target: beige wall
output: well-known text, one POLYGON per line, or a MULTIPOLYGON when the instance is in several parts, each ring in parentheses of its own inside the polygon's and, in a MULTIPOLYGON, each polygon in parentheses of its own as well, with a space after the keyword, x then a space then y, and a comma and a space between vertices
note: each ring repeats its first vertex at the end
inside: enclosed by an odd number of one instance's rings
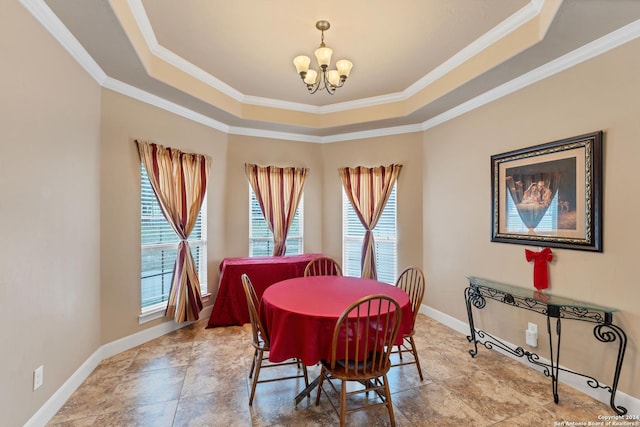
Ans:
POLYGON ((101 159, 101 202, 102 206, 101 239, 102 260, 101 265, 101 311, 102 343, 107 343, 134 333, 164 321, 158 320, 139 325, 140 298, 140 160, 134 140, 138 139, 176 148, 186 152, 195 152, 209 155, 213 159, 207 196, 208 222, 208 286, 213 289, 217 281, 217 266, 221 258, 225 256, 225 211, 227 136, 220 132, 152 106, 104 89, 102 106, 101 159))
MULTIPOLYGON (((7 67, 2 68, 0 111, 3 154, 0 158, 0 236, 0 320, 3 325, 0 352, 0 412, 6 425, 21 425, 29 419, 100 346, 163 322, 159 320, 139 325, 139 160, 134 142, 136 138, 210 155, 214 159, 208 196, 208 286, 215 291, 218 264, 223 257, 248 255, 248 187, 243 170, 244 163, 305 166, 311 169, 305 190, 305 252, 324 252, 341 260, 341 190, 338 167, 403 163, 398 183, 399 268, 415 264, 425 269, 428 283, 426 305, 466 322, 462 292, 466 275, 484 276, 528 287, 533 267, 524 260, 524 246, 490 242, 490 155, 600 129, 605 130, 604 254, 555 249, 556 260, 551 265, 552 292, 620 308, 613 319, 627 331, 629 341, 620 390, 640 397, 639 372, 640 312, 635 281, 635 248, 639 232, 635 226, 640 183, 631 176, 640 154, 640 86, 637 79, 639 42, 634 42, 425 132, 322 145, 229 135, 99 87, 16 1, 0 5, 0 26, 16 37, 0 39, 0 52, 7 67), (32 371, 41 364, 45 367, 45 386, 32 392, 32 371)), ((589 325, 566 322, 561 363, 591 373, 608 383, 613 349, 594 340, 589 325)), ((498 335, 523 346, 525 323, 534 318, 543 333, 543 318, 501 309, 482 312, 477 319, 496 329, 498 335), (500 322, 491 317, 498 310, 500 322)))
POLYGON ((0 55, 2 62, 0 91, 0 246, 0 425, 22 426, 100 345, 100 212, 99 161, 100 87, 17 1, 0 3, 0 55), (33 369, 44 365, 44 385, 35 392, 32 388, 33 369))
MULTIPOLYGON (((619 390, 640 397, 639 371, 640 319, 639 291, 637 281, 637 249, 640 233, 637 223, 637 212, 640 207, 640 181, 634 178, 640 153, 640 85, 638 80, 640 41, 635 41, 428 131, 424 135, 424 235, 423 244, 425 269, 429 271, 426 304, 463 321, 467 321, 463 296, 467 275, 476 275, 528 287, 532 285, 532 265, 525 261, 524 246, 490 242, 491 224, 490 155, 604 129, 604 253, 597 253, 554 248, 555 258, 550 267, 550 290, 557 294, 618 308, 622 311, 614 316, 614 322, 623 327, 629 339, 619 390)), ((603 345, 593 337, 593 328, 587 323, 564 321, 561 364, 596 376, 607 384, 611 384, 616 344, 603 345)), ((526 348, 524 337, 527 321, 534 319, 539 326, 542 348, 546 347, 546 324, 543 316, 524 316, 505 306, 480 312, 481 326, 489 325, 497 335, 526 348), (491 313, 503 316, 497 321, 491 313)))
POLYGON ((324 252, 340 260, 342 259, 342 186, 338 171, 340 167, 368 166, 369 167, 397 163, 403 165, 397 182, 398 271, 410 265, 422 267, 422 209, 420 201, 422 196, 422 134, 415 133, 345 142, 334 143, 323 146, 323 160, 324 202, 322 207, 323 223, 322 247, 324 252))

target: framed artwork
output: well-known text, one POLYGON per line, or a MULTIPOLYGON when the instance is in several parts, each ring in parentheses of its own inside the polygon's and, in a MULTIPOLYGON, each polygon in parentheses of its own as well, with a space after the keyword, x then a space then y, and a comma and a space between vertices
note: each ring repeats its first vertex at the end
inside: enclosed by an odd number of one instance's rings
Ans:
POLYGON ((602 252, 602 153, 603 131, 587 134, 491 156, 492 214, 492 241, 510 243, 602 252))

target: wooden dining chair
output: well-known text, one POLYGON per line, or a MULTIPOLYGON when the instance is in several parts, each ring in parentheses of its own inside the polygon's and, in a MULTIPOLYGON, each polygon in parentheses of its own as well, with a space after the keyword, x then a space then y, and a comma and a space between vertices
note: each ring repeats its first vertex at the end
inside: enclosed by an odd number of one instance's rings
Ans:
POLYGON ((331 351, 331 359, 321 361, 321 369, 316 400, 317 406, 323 391, 340 418, 340 426, 344 426, 347 414, 375 407, 387 406, 391 426, 396 426, 387 375, 390 365, 388 349, 392 348, 398 333, 402 317, 401 309, 397 301, 387 295, 371 295, 362 298, 347 307, 338 319, 333 332, 331 351), (373 400, 369 398, 356 402, 346 400, 353 395, 363 393, 368 394, 369 390, 375 392, 373 400), (322 388, 325 379, 335 394, 340 395, 340 403, 336 406, 329 393, 322 388), (347 382, 357 382, 363 385, 347 391, 347 382), (339 391, 333 381, 341 381, 339 391))
POLYGON ((305 387, 309 385, 307 370, 306 366, 296 359, 278 363, 268 362, 268 356, 265 360, 265 355, 269 351, 270 343, 269 336, 260 319, 258 313, 259 301, 254 288, 247 274, 243 274, 241 278, 248 306, 252 331, 252 345, 254 349, 252 364, 249 375, 250 380, 253 377, 249 403, 251 406, 253 401, 257 384, 261 383, 292 379, 303 378, 305 382, 305 387), (262 368, 267 368, 287 365, 296 365, 298 369, 302 368, 302 373, 281 377, 271 378, 263 380, 258 379, 262 368))
POLYGON ((411 305, 413 315, 411 332, 403 334, 403 340, 402 344, 397 346, 395 350, 390 353, 398 355, 399 361, 391 366, 400 366, 404 365, 415 364, 421 381, 423 381, 423 374, 421 368, 417 349, 414 342, 415 325, 416 319, 424 296, 425 288, 425 281, 424 274, 421 269, 414 267, 408 267, 401 273, 396 282, 396 286, 402 289, 408 294, 411 305), (403 359, 403 355, 408 353, 412 356, 411 360, 407 360, 403 359))
POLYGON ((320 257, 312 260, 306 265, 303 276, 307 277, 308 276, 325 276, 329 275, 338 276, 342 276, 342 270, 340 266, 333 258, 329 257, 320 257))

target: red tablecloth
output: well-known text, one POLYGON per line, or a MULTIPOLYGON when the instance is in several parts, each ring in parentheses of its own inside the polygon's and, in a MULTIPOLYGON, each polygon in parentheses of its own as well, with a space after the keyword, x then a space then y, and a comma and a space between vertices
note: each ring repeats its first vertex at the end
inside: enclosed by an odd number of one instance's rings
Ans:
POLYGON ((327 360, 330 354, 332 336, 337 319, 350 304, 367 295, 382 294, 390 296, 398 302, 402 310, 402 322, 398 336, 401 343, 401 333, 410 333, 413 324, 411 305, 407 294, 401 289, 389 284, 369 279, 335 276, 315 276, 303 278, 295 278, 276 283, 264 292, 260 307, 260 316, 269 334, 270 342, 269 360, 279 362, 291 358, 300 358, 305 365, 310 366, 323 359, 327 360))
POLYGON ((271 257, 224 258, 220 265, 220 277, 217 295, 207 327, 241 325, 250 322, 249 314, 241 279, 243 272, 248 275, 256 291, 259 299, 262 295, 265 289, 274 283, 287 279, 302 276, 305 268, 309 261, 323 255, 321 254, 304 254, 298 255, 271 257))

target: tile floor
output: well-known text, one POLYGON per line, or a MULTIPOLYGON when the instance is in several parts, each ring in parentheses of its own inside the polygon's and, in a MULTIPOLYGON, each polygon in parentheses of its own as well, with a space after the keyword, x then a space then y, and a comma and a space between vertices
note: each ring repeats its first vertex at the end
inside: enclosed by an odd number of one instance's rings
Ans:
MULTIPOLYGON (((248 406, 250 383, 247 377, 253 352, 250 342, 250 326, 205 329, 207 318, 103 361, 50 421, 49 426, 285 426, 338 426, 338 417, 323 394, 320 405, 315 407, 314 399, 305 399, 295 408, 293 397, 303 388, 302 379, 258 384, 253 407, 248 406)), ((581 422, 598 421, 598 415, 614 414, 608 406, 560 383, 560 404, 553 404, 550 380, 542 374, 507 357, 481 347, 475 360, 468 353, 470 346, 465 336, 421 314, 416 323, 416 340, 424 373, 424 381, 420 382, 414 365, 391 368, 389 378, 397 426, 554 426, 564 422, 581 422)), ((348 415, 347 424, 354 426, 384 426, 390 424, 384 408, 348 415)), ((314 379, 320 370, 313 366, 308 373, 314 379)))

